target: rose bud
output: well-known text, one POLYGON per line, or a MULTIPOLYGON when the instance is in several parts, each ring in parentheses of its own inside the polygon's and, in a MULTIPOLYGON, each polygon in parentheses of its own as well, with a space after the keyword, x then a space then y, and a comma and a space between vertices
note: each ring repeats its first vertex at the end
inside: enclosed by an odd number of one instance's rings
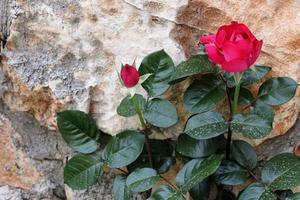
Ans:
POLYGON ((128 88, 134 87, 139 81, 140 76, 136 68, 135 67, 128 64, 125 64, 122 68, 121 70, 120 77, 124 85, 128 88))
POLYGON ((297 145, 295 147, 293 151, 295 155, 300 157, 300 140, 297 145))
POLYGON ((199 41, 204 44, 209 57, 215 64, 220 64, 223 70, 229 72, 243 72, 253 64, 257 59, 261 51, 262 45, 262 40, 257 40, 255 36, 251 32, 247 26, 241 23, 231 22, 231 24, 222 26, 218 29, 217 33, 213 35, 203 36, 199 38, 199 41))

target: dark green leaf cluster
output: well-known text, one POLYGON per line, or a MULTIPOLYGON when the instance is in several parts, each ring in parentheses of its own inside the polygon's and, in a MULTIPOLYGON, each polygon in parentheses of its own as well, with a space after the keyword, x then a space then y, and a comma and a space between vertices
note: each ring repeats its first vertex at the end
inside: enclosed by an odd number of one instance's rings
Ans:
POLYGON ((232 134, 241 134, 250 139, 259 139, 265 137, 272 131, 274 117, 273 106, 279 106, 291 100, 294 96, 298 85, 292 78, 283 77, 266 78, 271 68, 266 66, 257 65, 252 69, 247 69, 242 75, 238 84, 233 74, 221 72, 218 66, 212 63, 206 55, 196 55, 176 66, 170 57, 165 51, 161 50, 150 54, 143 59, 139 68, 140 75, 152 74, 141 84, 147 93, 146 98, 140 94, 125 97, 117 108, 117 112, 120 116, 127 117, 137 116, 141 123, 141 130, 125 130, 113 137, 106 143, 97 127, 95 120, 90 116, 80 111, 68 110, 58 113, 57 118, 58 127, 64 139, 77 153, 67 163, 64 169, 64 179, 66 184, 73 189, 84 189, 96 183, 100 180, 105 166, 122 173, 115 178, 113 189, 116 200, 129 200, 132 193, 145 193, 149 200, 180 200, 187 199, 187 193, 195 200, 235 199, 242 200, 293 200, 300 199, 300 195, 290 190, 300 184, 300 158, 290 153, 283 153, 275 156, 265 162, 259 161, 254 148, 247 141, 230 139, 232 134), (197 79, 192 82, 183 95, 184 108, 190 115, 178 138, 174 139, 161 140, 149 139, 151 134, 176 125, 178 121, 177 110, 173 103, 167 99, 163 98, 163 94, 172 86, 193 75, 197 75, 197 79), (164 177, 164 173, 168 172, 176 162, 183 163, 174 180, 169 180, 164 177), (238 194, 234 194, 230 189, 234 186, 240 185, 248 183, 247 187, 238 194), (257 92, 253 92, 252 84, 256 84, 259 88, 257 92), (103 151, 99 148, 100 143, 105 144, 103 151), (156 189, 149 195, 154 185, 156 189))

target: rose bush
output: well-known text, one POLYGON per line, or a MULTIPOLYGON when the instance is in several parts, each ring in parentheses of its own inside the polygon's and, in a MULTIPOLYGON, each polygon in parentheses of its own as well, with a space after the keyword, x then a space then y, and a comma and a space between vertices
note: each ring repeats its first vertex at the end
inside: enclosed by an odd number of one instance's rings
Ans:
POLYGON ((296 200, 300 198, 300 193, 293 193, 292 189, 300 184, 300 158, 296 147, 294 152, 284 152, 267 160, 258 160, 254 147, 242 140, 232 140, 232 134, 240 134, 250 139, 256 139, 265 137, 272 131, 274 117, 273 106, 278 106, 287 102, 294 97, 298 85, 293 79, 286 77, 273 77, 262 83, 255 95, 246 88, 267 75, 271 68, 263 65, 253 65, 260 53, 262 41, 258 41, 245 25, 234 22, 229 25, 220 27, 216 35, 201 37, 200 41, 204 43, 209 56, 203 54, 195 55, 175 66, 170 56, 163 50, 151 53, 142 60, 138 72, 135 67, 127 64, 121 68, 120 75, 121 81, 128 90, 128 95, 120 103, 116 111, 120 116, 127 117, 138 116, 142 127, 138 130, 125 130, 113 137, 106 143, 104 134, 99 131, 93 118, 87 114, 76 110, 67 110, 57 114, 57 121, 58 127, 64 139, 77 153, 67 163, 64 169, 64 182, 73 189, 85 189, 100 180, 104 165, 118 172, 113 185, 115 200, 129 200, 132 193, 141 193, 149 200, 180 200, 184 199, 205 200, 296 200), (202 74, 201 79, 193 81, 184 94, 184 107, 190 115, 178 139, 156 140, 148 138, 154 130, 169 128, 178 122, 176 107, 168 99, 163 99, 162 94, 167 91, 169 87, 191 76, 202 74), (180 168, 176 176, 171 180, 164 175, 178 161, 180 168), (222 101, 227 102, 229 114, 217 112, 216 107, 222 101), (142 87, 147 93, 147 97, 142 96, 137 90, 142 87), (102 151, 99 147, 100 143, 107 144, 102 151), (233 186, 239 186, 234 191, 233 186))

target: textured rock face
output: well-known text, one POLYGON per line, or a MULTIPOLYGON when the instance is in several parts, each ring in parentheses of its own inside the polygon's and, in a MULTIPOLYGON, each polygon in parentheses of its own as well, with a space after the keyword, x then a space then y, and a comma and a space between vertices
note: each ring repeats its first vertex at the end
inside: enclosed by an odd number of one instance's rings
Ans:
MULTIPOLYGON (((279 1, 268 0, 238 1, 231 0, 219 1, 197 0, 87 0, 1 0, 0 5, 0 49, 1 53, 0 74, 0 98, 3 104, 0 110, 0 144, 6 148, 0 148, 0 184, 21 188, 17 190, 5 186, 0 188, 0 200, 4 194, 13 195, 18 199, 19 195, 34 198, 63 198, 62 185, 62 168, 65 156, 71 152, 64 144, 56 130, 55 121, 56 112, 66 108, 79 109, 93 114, 102 130, 107 133, 114 135, 122 129, 138 127, 138 122, 136 118, 127 119, 117 116, 115 109, 126 93, 119 83, 116 71, 122 63, 131 63, 136 57, 138 64, 147 53, 164 48, 177 63, 187 57, 198 52, 197 40, 200 35, 217 31, 217 27, 233 20, 244 22, 249 25, 257 37, 264 40, 263 52, 258 62, 274 67, 271 76, 289 76, 300 82, 300 5, 298 1, 291 0, 279 1), (42 129, 40 125, 47 127, 42 129)), ((299 94, 289 103, 277 108, 273 132, 270 137, 283 134, 295 123, 299 110, 299 94)), ((170 89, 167 95, 177 106, 182 104, 182 93, 192 80, 187 80, 170 89)), ((181 121, 179 125, 155 137, 171 137, 180 132, 187 116, 183 108, 179 106, 178 110, 181 121)), ((85 193, 74 194, 74 199, 89 199, 85 193)), ((110 195, 104 198, 112 199, 110 195)), ((263 142, 258 140, 257 144, 263 142)))

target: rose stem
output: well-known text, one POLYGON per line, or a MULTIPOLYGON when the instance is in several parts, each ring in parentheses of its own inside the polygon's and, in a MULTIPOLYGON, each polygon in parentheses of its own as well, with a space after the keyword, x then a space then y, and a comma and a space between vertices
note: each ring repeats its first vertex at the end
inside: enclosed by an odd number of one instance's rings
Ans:
POLYGON ((147 150, 149 162, 152 169, 153 167, 153 162, 152 157, 150 144, 148 134, 149 134, 149 130, 148 129, 145 121, 144 118, 142 111, 140 107, 140 105, 138 101, 138 97, 137 99, 135 95, 133 98, 132 96, 134 104, 136 110, 139 117, 139 119, 143 129, 145 137, 145 142, 147 150))

